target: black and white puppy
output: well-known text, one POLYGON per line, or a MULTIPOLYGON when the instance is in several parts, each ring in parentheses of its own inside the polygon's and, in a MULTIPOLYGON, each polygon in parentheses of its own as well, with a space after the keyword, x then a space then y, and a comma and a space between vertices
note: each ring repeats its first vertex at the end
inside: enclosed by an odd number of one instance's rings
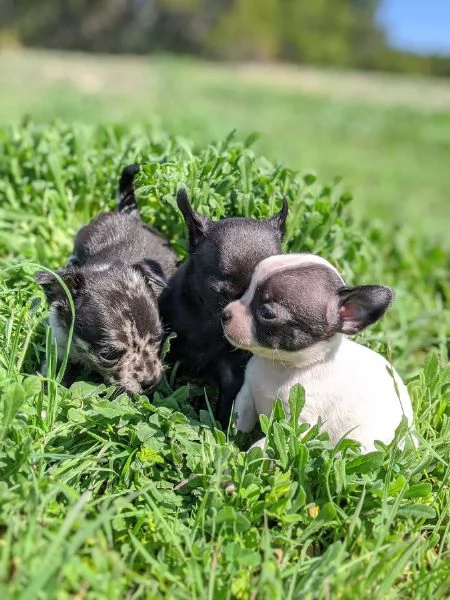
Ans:
POLYGON ((216 415, 224 428, 228 425, 232 404, 243 382, 245 366, 250 356, 247 352, 234 349, 224 337, 220 319, 221 313, 227 303, 241 296, 249 284, 255 266, 263 259, 271 255, 280 253, 288 209, 287 202, 284 198, 282 208, 278 214, 265 220, 237 217, 214 221, 196 212, 192 207, 185 189, 180 189, 177 196, 177 203, 188 227, 189 241, 189 256, 170 280, 160 297, 160 308, 164 324, 178 335, 171 344, 170 361, 180 360, 191 371, 212 376, 219 386, 219 395, 216 415))
POLYGON ((244 384, 236 398, 235 409, 238 415, 237 428, 242 431, 249 431, 255 426, 259 414, 270 414, 275 397, 282 398, 287 415, 289 411, 288 397, 291 386, 301 384, 305 390, 305 405, 300 418, 304 422, 315 425, 319 420, 334 444, 347 434, 361 444, 364 451, 375 450, 374 440, 390 443, 403 415, 412 423, 412 408, 407 389, 398 375, 381 355, 347 338, 375 322, 385 313, 393 298, 393 293, 390 288, 378 285, 347 287, 338 271, 326 259, 310 254, 291 254, 271 257, 261 262, 255 270, 249 287, 242 298, 229 304, 221 316, 226 337, 235 346, 252 352, 253 356, 247 366, 244 384))
MULTIPOLYGON (((159 356, 163 330, 158 307, 158 297, 165 281, 175 270, 177 258, 165 238, 144 223, 139 214, 134 191, 133 179, 139 168, 136 164, 123 169, 119 185, 117 212, 102 213, 77 232, 73 253, 66 268, 56 271, 69 290, 75 307, 73 338, 69 353, 69 374, 81 366, 100 374, 106 382, 116 384, 118 388, 131 392, 141 393, 158 382, 162 374, 162 364, 159 356)), ((57 342, 59 360, 64 356, 72 315, 68 298, 58 279, 50 272, 37 272, 36 279, 43 289, 50 305, 50 324, 57 342)), ((65 381, 70 384, 70 374, 65 381)))

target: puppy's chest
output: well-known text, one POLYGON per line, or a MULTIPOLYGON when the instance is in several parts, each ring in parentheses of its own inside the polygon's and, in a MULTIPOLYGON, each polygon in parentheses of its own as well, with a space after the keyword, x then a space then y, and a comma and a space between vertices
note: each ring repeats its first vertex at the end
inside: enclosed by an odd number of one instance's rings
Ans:
POLYGON ((290 391, 293 385, 300 384, 305 388, 306 401, 301 417, 306 420, 311 419, 315 420, 318 414, 322 414, 328 410, 333 394, 332 390, 323 389, 323 385, 317 385, 317 373, 313 373, 308 370, 303 371, 296 368, 282 368, 267 361, 254 357, 250 361, 246 379, 250 387, 252 397, 257 413, 270 414, 273 407, 274 398, 279 397, 283 402, 286 414, 290 414, 288 401, 290 391))

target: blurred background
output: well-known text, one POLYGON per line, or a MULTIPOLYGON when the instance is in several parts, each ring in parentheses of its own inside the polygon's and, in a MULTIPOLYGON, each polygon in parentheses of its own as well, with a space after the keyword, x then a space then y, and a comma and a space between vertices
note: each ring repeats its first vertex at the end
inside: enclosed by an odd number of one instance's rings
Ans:
POLYGON ((354 213, 358 218, 395 220, 450 247, 450 2, 446 0, 69 0, 0 0, 0 126, 15 123, 27 116, 39 121, 59 119, 89 123, 126 122, 133 126, 144 120, 201 144, 224 136, 234 128, 243 136, 253 131, 261 133, 257 149, 271 158, 303 171, 316 171, 323 180, 343 176, 345 187, 355 194, 354 213))

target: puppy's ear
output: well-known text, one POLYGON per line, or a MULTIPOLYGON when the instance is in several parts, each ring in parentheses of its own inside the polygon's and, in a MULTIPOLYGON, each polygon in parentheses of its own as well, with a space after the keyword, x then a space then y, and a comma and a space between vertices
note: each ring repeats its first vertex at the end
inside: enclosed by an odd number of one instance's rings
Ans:
POLYGON ((160 265, 157 261, 150 259, 146 259, 134 264, 133 268, 137 271, 143 276, 149 286, 156 286, 157 289, 167 287, 166 279, 163 271, 160 265))
POLYGON ((68 288, 74 298, 78 296, 83 292, 85 285, 85 278, 83 273, 79 270, 71 268, 60 269, 55 272, 57 274, 45 271, 36 272, 35 276, 36 282, 42 287, 49 303, 63 306, 68 305, 68 299, 65 291, 56 275, 63 281, 68 288))
POLYGON ((368 285, 348 288, 343 288, 338 292, 339 300, 339 321, 338 330, 342 333, 350 335, 355 334, 374 323, 382 317, 391 303, 394 297, 394 293, 392 289, 386 286, 374 285, 368 285))
POLYGON ((285 196, 283 196, 282 201, 282 207, 279 213, 269 218, 267 221, 269 223, 279 230, 282 238, 284 237, 286 226, 286 221, 288 213, 289 207, 287 200, 285 196))
POLYGON ((177 194, 177 205, 181 212, 188 227, 190 249, 194 248, 198 242, 205 234, 209 220, 208 218, 199 214, 192 208, 186 188, 180 188, 177 194))

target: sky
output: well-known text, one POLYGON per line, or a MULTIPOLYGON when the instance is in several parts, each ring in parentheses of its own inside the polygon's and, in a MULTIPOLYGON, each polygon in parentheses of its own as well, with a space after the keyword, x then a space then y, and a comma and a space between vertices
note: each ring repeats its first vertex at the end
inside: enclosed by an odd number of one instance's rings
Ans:
POLYGON ((397 48, 421 54, 436 53, 450 55, 450 0, 382 0, 381 7, 378 16, 379 21, 387 32, 390 45, 397 48))

